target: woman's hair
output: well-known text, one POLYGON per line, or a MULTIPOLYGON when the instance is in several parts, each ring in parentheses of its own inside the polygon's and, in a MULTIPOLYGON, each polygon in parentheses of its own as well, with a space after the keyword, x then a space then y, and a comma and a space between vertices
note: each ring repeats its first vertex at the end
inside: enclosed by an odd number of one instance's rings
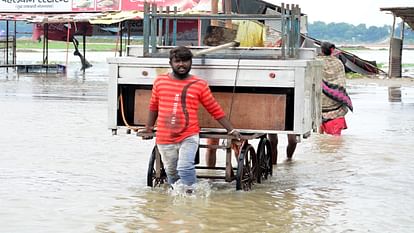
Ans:
POLYGON ((193 55, 191 51, 191 50, 184 46, 180 46, 176 48, 170 50, 170 54, 169 57, 170 61, 174 58, 175 58, 179 59, 183 61, 187 61, 192 59, 193 55))
POLYGON ((332 51, 332 48, 335 48, 335 45, 329 42, 322 42, 321 45, 321 50, 323 54, 328 56, 331 55, 332 51))

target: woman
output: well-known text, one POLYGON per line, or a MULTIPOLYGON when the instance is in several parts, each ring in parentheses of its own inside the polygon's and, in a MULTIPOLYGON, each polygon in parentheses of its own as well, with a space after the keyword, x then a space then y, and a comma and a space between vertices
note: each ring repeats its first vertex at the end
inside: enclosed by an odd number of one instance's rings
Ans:
POLYGON ((345 84, 346 81, 345 76, 345 71, 344 66, 340 60, 332 55, 336 45, 324 41, 321 45, 322 54, 321 59, 325 62, 323 63, 322 98, 322 118, 321 133, 325 133, 333 135, 341 135, 341 130, 348 128, 344 117, 349 110, 353 111, 352 102, 346 91, 345 84))

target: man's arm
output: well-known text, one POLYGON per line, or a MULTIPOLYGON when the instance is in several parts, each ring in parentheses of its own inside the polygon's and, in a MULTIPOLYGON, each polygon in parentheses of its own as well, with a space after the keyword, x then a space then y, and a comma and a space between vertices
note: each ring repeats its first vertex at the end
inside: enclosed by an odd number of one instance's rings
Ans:
POLYGON ((231 135, 235 137, 235 138, 240 139, 241 137, 240 132, 234 128, 230 122, 227 118, 228 117, 223 117, 217 120, 225 129, 226 129, 230 136, 231 135))
POLYGON ((152 132, 154 126, 158 116, 158 111, 151 111, 150 109, 148 116, 147 122, 145 126, 145 130, 148 132, 152 132))
POLYGON ((147 122, 144 129, 138 131, 138 133, 142 133, 143 134, 142 137, 144 139, 151 139, 154 137, 152 136, 148 136, 144 134, 147 133, 152 133, 154 126, 158 116, 158 111, 151 111, 150 109, 148 116, 147 122))

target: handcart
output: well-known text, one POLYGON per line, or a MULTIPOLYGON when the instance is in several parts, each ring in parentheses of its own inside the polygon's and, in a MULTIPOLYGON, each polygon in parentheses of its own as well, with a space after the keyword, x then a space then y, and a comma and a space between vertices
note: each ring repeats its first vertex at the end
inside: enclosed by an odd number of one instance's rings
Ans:
MULTIPOLYGON (((243 135, 239 145, 240 147, 239 152, 236 156, 237 162, 236 166, 233 166, 232 161, 232 150, 234 138, 226 134, 220 133, 202 132, 199 138, 212 138, 225 140, 224 145, 205 145, 201 144, 199 148, 207 148, 224 149, 226 152, 226 162, 224 167, 217 166, 212 167, 196 165, 196 170, 201 170, 205 169, 214 170, 219 170, 223 171, 224 175, 201 175, 197 174, 197 178, 218 179, 223 179, 228 182, 236 180, 236 190, 250 190, 255 182, 261 183, 263 179, 265 180, 272 175, 272 150, 271 145, 265 134, 257 134, 243 135), (256 150, 247 140, 261 139, 256 150)), ((155 187, 166 182, 167 179, 160 154, 156 146, 153 147, 149 162, 147 176, 147 185, 151 187, 155 187)), ((197 152, 195 164, 199 164, 199 152, 197 152)), ((143 134, 138 135, 143 136, 143 134)))
MULTIPOLYGON (((196 165, 197 171, 205 169, 223 170, 225 175, 213 176, 196 173, 199 178, 221 178, 228 182, 236 180, 236 190, 250 190, 253 183, 258 183, 272 175, 272 148, 266 134, 296 134, 299 141, 310 136, 320 126, 321 62, 316 59, 316 49, 300 48, 300 10, 297 6, 290 9, 282 8, 281 14, 270 15, 210 14, 187 14, 166 12, 153 5, 146 4, 144 14, 144 44, 140 46, 128 46, 127 56, 108 58, 110 73, 108 92, 109 127, 115 135, 120 127, 135 130, 144 127, 148 113, 148 107, 153 81, 159 75, 170 71, 168 55, 170 49, 176 47, 179 42, 176 37, 180 20, 192 20, 198 23, 198 45, 189 46, 194 54, 191 73, 206 79, 213 94, 236 129, 242 133, 243 138, 237 158, 237 164, 232 164, 232 139, 202 107, 199 113, 199 123, 202 130, 199 138, 218 138, 225 141, 224 145, 200 145, 200 148, 213 147, 226 150, 226 166, 215 168, 196 165), (282 47, 237 47, 235 41, 228 41, 214 47, 200 44, 200 38, 206 36, 207 30, 203 30, 204 23, 213 20, 243 20, 278 21, 282 47), (255 139, 260 140, 256 149, 250 142, 255 139), (172 33, 168 30, 172 26, 172 33)), ((147 178, 147 185, 153 187, 167 181, 160 154, 155 146, 150 157, 147 178)))

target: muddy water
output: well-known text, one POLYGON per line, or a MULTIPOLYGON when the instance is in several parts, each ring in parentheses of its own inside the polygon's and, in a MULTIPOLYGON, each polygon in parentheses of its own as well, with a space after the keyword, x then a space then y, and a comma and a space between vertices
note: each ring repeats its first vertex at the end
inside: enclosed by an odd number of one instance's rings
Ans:
POLYGON ((83 75, 75 64, 68 72, 68 76, 50 75, 7 75, 2 71, 0 78, 0 162, 0 232, 274 232, 414 232, 414 194, 414 165, 410 162, 414 149, 414 88, 400 87, 401 100, 389 101, 388 87, 372 86, 348 86, 356 111, 347 116, 349 129, 340 137, 313 135, 299 144, 293 162, 285 162, 286 137, 281 135, 279 163, 274 169, 274 176, 262 184, 254 185, 252 192, 235 192, 235 184, 217 180, 213 181, 201 180, 197 194, 190 197, 163 188, 152 190, 146 187, 147 162, 154 141, 145 141, 121 131, 114 137, 107 128, 107 111, 106 96, 107 88, 106 65, 100 60, 102 56, 97 56, 95 65, 83 75))

